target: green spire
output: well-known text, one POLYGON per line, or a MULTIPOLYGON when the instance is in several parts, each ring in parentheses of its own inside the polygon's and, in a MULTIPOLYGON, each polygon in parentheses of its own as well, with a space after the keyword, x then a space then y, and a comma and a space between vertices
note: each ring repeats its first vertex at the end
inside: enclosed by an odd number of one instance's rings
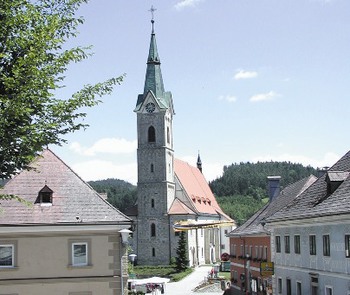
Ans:
POLYGON ((147 61, 147 66, 145 79, 144 92, 145 96, 151 89, 156 98, 164 98, 164 91, 165 93, 164 86, 160 66, 160 61, 156 41, 154 30, 154 19, 151 20, 152 26, 152 31, 150 44, 149 53, 147 61))

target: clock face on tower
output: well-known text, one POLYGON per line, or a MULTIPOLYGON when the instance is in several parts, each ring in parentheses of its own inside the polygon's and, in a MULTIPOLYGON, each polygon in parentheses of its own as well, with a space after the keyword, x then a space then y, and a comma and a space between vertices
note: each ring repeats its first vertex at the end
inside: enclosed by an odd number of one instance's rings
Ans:
POLYGON ((147 112, 149 113, 153 113, 155 110, 155 104, 151 102, 150 102, 148 103, 147 103, 145 107, 147 112))

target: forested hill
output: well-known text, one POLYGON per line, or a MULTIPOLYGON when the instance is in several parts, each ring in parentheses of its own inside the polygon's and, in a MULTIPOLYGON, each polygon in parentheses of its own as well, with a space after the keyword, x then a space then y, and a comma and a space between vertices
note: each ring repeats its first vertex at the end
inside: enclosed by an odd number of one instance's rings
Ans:
POLYGON ((223 211, 236 221, 237 225, 241 225, 243 223, 258 210, 268 201, 267 184, 267 176, 282 176, 280 181, 281 189, 286 186, 312 174, 317 176, 317 171, 310 166, 306 167, 300 164, 295 164, 288 162, 267 162, 249 163, 245 163, 233 164, 229 166, 224 166, 224 171, 223 176, 209 183, 212 190, 216 197, 219 204, 223 211))
POLYGON ((317 171, 310 166, 306 167, 300 164, 295 164, 288 162, 274 162, 243 163, 236 164, 236 163, 229 166, 224 166, 224 171, 222 176, 209 183, 213 193, 218 196, 248 195, 258 199, 262 199, 267 197, 267 176, 281 176, 280 186, 284 187, 312 174, 317 175, 317 171))
MULTIPOLYGON (((316 175, 316 170, 311 167, 305 167, 300 164, 295 164, 288 162, 267 162, 249 163, 245 163, 233 164, 229 166, 225 166, 223 176, 209 183, 210 186, 216 196, 218 202, 223 211, 231 217, 240 225, 264 205, 263 199, 267 197, 267 176, 281 176, 281 187, 285 186, 312 174, 316 175)), ((114 179, 105 179, 107 180, 91 181, 89 183, 98 193, 107 193, 108 201, 114 206, 123 212, 128 208, 135 205, 137 197, 136 186, 122 180, 114 179)))
POLYGON ((108 200, 113 206, 117 208, 124 213, 125 209, 126 209, 135 205, 137 196, 136 186, 133 185, 125 181, 117 179, 106 179, 104 180, 93 181, 87 182, 99 193, 107 193, 108 200))

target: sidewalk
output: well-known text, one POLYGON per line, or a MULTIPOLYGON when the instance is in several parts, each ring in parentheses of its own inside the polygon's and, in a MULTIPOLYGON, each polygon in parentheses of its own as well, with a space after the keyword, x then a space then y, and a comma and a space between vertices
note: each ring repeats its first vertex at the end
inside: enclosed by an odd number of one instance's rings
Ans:
POLYGON ((178 282, 171 282, 166 285, 165 295, 222 295, 223 291, 219 288, 221 286, 213 285, 204 291, 206 292, 196 291, 198 292, 193 292, 194 289, 204 281, 210 271, 212 267, 210 266, 199 266, 189 275, 180 281, 178 282))

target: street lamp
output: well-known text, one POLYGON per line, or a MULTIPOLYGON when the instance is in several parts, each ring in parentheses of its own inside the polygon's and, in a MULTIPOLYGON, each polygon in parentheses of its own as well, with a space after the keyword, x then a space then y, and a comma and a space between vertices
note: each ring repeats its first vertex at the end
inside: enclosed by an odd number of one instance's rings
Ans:
POLYGON ((122 246, 120 253, 120 268, 121 276, 120 274, 121 284, 121 295, 124 295, 124 289, 123 272, 124 272, 123 267, 123 258, 124 256, 122 252, 122 248, 126 247, 127 246, 129 242, 128 241, 129 236, 132 231, 127 229, 123 229, 119 231, 121 238, 121 242, 122 246))
POLYGON ((134 265, 135 257, 136 259, 137 255, 133 253, 128 255, 130 256, 129 257, 132 264, 132 273, 130 275, 131 278, 135 278, 134 265))

